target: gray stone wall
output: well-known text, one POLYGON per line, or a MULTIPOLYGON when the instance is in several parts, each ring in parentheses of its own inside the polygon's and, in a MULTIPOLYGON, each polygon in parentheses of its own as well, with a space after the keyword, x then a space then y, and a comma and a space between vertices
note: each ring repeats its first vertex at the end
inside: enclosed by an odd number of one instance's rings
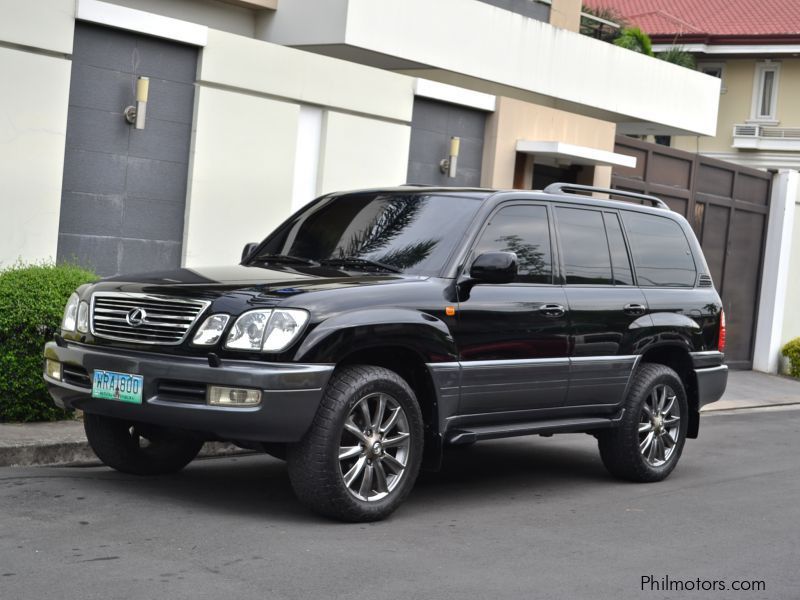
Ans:
POLYGON ((76 26, 69 105, 58 251, 58 261, 74 261, 94 269, 101 275, 172 268, 180 265, 197 59, 195 48, 163 40, 79 22, 76 26), (122 111, 135 102, 135 82, 138 75, 151 78, 145 130, 137 130, 125 121, 122 111))
POLYGON ((419 97, 414 102, 407 183, 448 186, 479 186, 480 182, 485 124, 487 113, 474 109, 419 97), (439 162, 448 156, 451 136, 461 137, 457 169, 457 175, 453 180, 440 172, 439 162))

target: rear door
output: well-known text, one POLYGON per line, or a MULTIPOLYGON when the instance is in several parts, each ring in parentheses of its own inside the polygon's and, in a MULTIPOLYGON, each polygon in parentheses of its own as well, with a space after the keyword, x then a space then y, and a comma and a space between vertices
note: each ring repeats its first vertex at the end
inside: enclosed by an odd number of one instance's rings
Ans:
MULTIPOLYGON (((469 257, 468 264, 477 256, 487 251, 507 251, 517 253, 519 271, 515 281, 507 284, 476 284, 466 293, 460 293, 457 319, 454 334, 459 349, 462 374, 460 414, 469 415, 561 407, 566 394, 569 373, 567 300, 563 288, 554 283, 555 246, 552 239, 552 214, 546 204, 526 203, 503 204, 490 216, 469 257)), ((516 412, 521 419, 525 412, 516 412)))
POLYGON ((635 284, 629 253, 619 216, 616 211, 559 205, 555 209, 562 270, 570 316, 570 383, 565 405, 570 407, 614 405, 621 401, 630 375, 636 361, 637 347, 649 324, 649 312, 645 295, 635 284))

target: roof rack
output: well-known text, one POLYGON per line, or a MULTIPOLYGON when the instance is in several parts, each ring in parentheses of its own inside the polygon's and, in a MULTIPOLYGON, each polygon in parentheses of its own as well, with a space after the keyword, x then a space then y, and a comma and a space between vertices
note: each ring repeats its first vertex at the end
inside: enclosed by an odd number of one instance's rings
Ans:
POLYGON ((559 194, 566 195, 569 190, 583 192, 597 192, 617 196, 647 201, 652 203, 654 207, 666 210, 670 210, 669 206, 662 200, 654 196, 622 190, 567 183, 559 183, 552 183, 544 189, 545 193, 559 194))

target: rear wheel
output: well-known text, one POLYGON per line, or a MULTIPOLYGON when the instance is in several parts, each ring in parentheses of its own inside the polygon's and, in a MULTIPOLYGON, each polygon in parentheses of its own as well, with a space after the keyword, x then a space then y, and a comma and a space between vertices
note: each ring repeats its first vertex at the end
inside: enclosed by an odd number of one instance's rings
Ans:
POLYGON ((203 445, 203 441, 183 436, 167 429, 152 425, 111 418, 104 416, 84 413, 84 426, 88 441, 94 452, 103 463, 121 472, 139 475, 152 475, 172 473, 179 471, 195 458, 203 445))
POLYGON ((615 476, 636 482, 650 482, 663 480, 673 471, 680 457, 685 441, 688 422, 688 403, 682 381, 675 371, 664 365, 648 363, 641 366, 634 376, 625 405, 626 411, 620 426, 612 430, 603 431, 598 437, 601 457, 606 468, 615 476))
POLYGON ((370 521, 382 519, 392 513, 409 494, 417 477, 421 461, 423 428, 421 414, 413 391, 399 375, 385 368, 370 366, 351 366, 338 371, 330 382, 310 430, 299 444, 289 448, 288 461, 290 479, 298 498, 311 509, 324 515, 348 521, 370 521))

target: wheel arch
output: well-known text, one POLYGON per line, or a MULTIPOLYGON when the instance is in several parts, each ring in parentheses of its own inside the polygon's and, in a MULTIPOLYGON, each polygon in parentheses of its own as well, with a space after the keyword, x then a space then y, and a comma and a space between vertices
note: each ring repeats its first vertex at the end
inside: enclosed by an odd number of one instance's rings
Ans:
POLYGON ((692 360, 688 349, 682 345, 672 344, 666 344, 648 349, 641 357, 640 364, 647 363, 661 364, 674 370, 681 379, 686 393, 689 410, 689 418, 687 432, 687 438, 697 438, 699 430, 699 401, 697 383, 692 360))
POLYGON ((441 464, 442 442, 439 427, 439 413, 438 398, 433 378, 422 355, 411 347, 388 343, 372 345, 351 350, 336 363, 336 370, 353 365, 367 365, 383 367, 396 373, 405 380, 414 392, 422 413, 424 429, 424 447, 423 468, 430 470, 437 470, 441 464))

